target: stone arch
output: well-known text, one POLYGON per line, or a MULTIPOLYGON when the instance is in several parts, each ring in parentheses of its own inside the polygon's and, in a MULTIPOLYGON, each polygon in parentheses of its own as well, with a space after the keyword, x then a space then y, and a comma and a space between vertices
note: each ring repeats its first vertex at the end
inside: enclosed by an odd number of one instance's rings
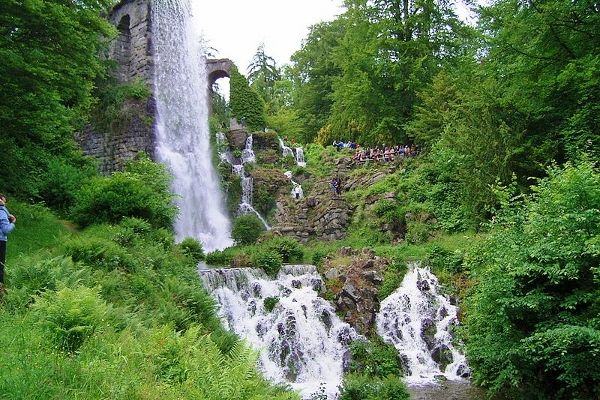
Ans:
POLYGON ((212 88, 213 85, 218 79, 227 77, 228 79, 230 76, 230 70, 234 65, 232 61, 228 59, 208 59, 206 63, 207 67, 208 80, 209 88, 212 88))
POLYGON ((122 16, 117 25, 118 35, 115 41, 114 54, 114 60, 119 64, 119 69, 117 73, 120 81, 127 81, 129 77, 132 57, 131 34, 131 19, 128 13, 122 16))

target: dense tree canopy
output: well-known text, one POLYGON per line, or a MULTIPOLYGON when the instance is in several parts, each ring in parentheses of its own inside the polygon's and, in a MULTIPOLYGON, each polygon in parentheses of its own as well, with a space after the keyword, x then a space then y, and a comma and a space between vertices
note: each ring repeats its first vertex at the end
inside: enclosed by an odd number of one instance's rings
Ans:
POLYGON ((94 80, 105 68, 98 55, 106 40, 113 35, 114 29, 101 15, 112 4, 112 0, 85 0, 74 2, 54 0, 7 0, 0 3, 0 125, 3 133, 0 137, 0 145, 3 155, 3 190, 16 193, 35 194, 49 161, 58 158, 69 160, 76 151, 72 137, 75 128, 82 126, 93 100, 91 94, 94 80))

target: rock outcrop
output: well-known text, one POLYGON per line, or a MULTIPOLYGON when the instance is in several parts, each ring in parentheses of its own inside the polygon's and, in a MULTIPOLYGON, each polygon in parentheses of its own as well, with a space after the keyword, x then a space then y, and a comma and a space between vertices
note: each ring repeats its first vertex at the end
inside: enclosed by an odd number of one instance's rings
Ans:
POLYGON ((375 255, 373 251, 368 249, 356 250, 349 248, 343 248, 334 254, 325 258, 323 263, 322 272, 325 279, 325 284, 332 296, 338 314, 342 315, 344 320, 356 329, 360 334, 367 335, 371 334, 374 328, 376 316, 380 306, 378 296, 379 288, 383 281, 383 272, 389 264, 387 260, 375 255))

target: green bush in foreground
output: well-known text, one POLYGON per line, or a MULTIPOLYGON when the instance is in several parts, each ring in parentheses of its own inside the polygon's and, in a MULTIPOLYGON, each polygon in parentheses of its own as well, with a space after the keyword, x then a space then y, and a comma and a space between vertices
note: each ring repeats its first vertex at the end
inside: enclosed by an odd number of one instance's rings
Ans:
POLYGON ((124 171, 116 172, 109 176, 94 177, 88 184, 82 187, 76 197, 76 204, 71 211, 74 221, 83 226, 101 223, 119 223, 124 217, 134 217, 144 219, 154 227, 171 227, 177 209, 171 203, 173 196, 169 191, 169 184, 170 178, 166 171, 164 166, 152 162, 146 156, 129 163, 124 171))
POLYGON ((391 376, 383 378, 379 378, 366 375, 348 374, 344 379, 341 391, 340 400, 400 400, 409 399, 409 395, 404 385, 399 376, 391 376))
POLYGON ((578 166, 568 165, 563 169, 550 169, 548 178, 541 180, 535 188, 536 195, 499 213, 493 233, 466 258, 468 269, 479 282, 467 304, 467 353, 475 382, 491 389, 491 394, 500 394, 513 399, 596 399, 600 397, 600 370, 596 367, 600 352, 600 233, 600 174, 594 166, 585 162, 578 166))
POLYGON ((256 216, 250 214, 246 214, 238 217, 234 220, 232 230, 232 237, 237 244, 246 245, 255 244, 258 238, 265 229, 264 225, 261 222, 256 216))

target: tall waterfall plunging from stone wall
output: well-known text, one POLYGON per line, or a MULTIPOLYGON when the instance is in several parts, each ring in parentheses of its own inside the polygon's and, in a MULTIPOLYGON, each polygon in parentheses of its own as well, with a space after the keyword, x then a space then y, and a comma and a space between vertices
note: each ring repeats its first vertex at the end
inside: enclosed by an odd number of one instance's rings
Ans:
POLYGON ((466 379, 470 373, 465 356, 452 344, 451 327, 458 323, 457 314, 458 308, 440 293, 437 278, 426 268, 422 268, 417 264, 411 264, 400 287, 393 293, 381 302, 381 307, 376 319, 378 333, 385 341, 394 345, 407 365, 409 374, 406 378, 408 384, 422 384, 435 383, 438 375, 450 380, 466 379))
POLYGON ((317 295, 323 288, 323 283, 314 266, 299 265, 295 266, 283 266, 276 279, 269 278, 259 269, 202 269, 200 272, 204 285, 220 304, 220 315, 226 326, 239 335, 260 352, 260 368, 266 377, 275 382, 288 383, 294 388, 301 391, 304 398, 309 398, 321 388, 330 400, 336 398, 345 365, 348 361, 350 342, 358 336, 349 325, 341 321, 330 303, 317 295))
POLYGON ((157 106, 156 137, 156 157, 167 165, 173 175, 172 190, 179 196, 176 202, 180 212, 174 226, 178 240, 188 237, 199 239, 208 251, 231 246, 231 224, 226 212, 217 174, 213 166, 209 137, 208 114, 208 86, 204 50, 201 46, 201 35, 194 21, 190 0, 152 1, 152 24, 155 61, 154 92, 157 106))

